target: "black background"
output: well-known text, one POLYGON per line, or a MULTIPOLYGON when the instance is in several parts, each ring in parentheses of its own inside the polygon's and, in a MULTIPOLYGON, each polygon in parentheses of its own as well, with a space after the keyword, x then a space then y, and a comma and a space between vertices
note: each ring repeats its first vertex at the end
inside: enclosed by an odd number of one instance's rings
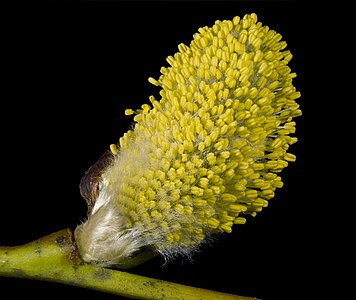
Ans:
MULTIPOLYGON (((318 164, 314 147, 320 139, 314 133, 319 125, 314 115, 319 95, 314 88, 317 84, 316 71, 319 59, 318 45, 323 42, 319 35, 319 18, 326 17, 321 11, 315 11, 296 1, 197 1, 126 2, 116 1, 44 1, 17 5, 4 13, 10 16, 5 23, 2 46, 3 54, 1 104, 1 124, 2 192, 0 211, 0 245, 12 246, 25 243, 67 227, 74 229, 86 215, 85 201, 80 196, 78 187, 81 176, 131 125, 132 118, 124 115, 125 108, 137 108, 148 101, 149 95, 158 95, 159 89, 148 83, 148 76, 158 78, 160 66, 167 66, 166 57, 175 53, 180 42, 188 44, 199 27, 213 25, 215 20, 231 19, 235 16, 255 12, 261 22, 280 33, 294 56, 289 65, 298 76, 293 83, 302 94, 299 101, 304 115, 296 119, 298 143, 291 147, 291 152, 297 155, 297 160, 282 172, 284 187, 277 190, 276 196, 267 208, 255 218, 249 218, 244 226, 236 226, 232 233, 221 236, 218 241, 195 256, 193 264, 181 258, 163 268, 160 257, 130 272, 170 281, 230 293, 268 299, 296 299, 301 295, 311 294, 315 285, 314 277, 320 270, 319 254, 316 246, 321 238, 320 229, 324 224, 315 221, 318 211, 315 204, 314 171, 318 164)), ((93 299, 121 299, 117 296, 54 283, 0 277, 0 287, 1 299, 19 298, 25 295, 32 295, 39 299, 48 299, 53 296, 75 296, 93 299)))

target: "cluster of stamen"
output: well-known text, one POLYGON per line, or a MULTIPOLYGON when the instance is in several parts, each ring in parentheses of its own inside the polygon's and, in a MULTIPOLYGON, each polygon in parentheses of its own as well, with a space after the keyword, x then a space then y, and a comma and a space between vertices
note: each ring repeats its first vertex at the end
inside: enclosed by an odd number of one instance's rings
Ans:
POLYGON ((208 236, 221 232, 231 232, 234 224, 244 224, 246 215, 254 216, 268 205, 268 201, 275 196, 275 190, 283 185, 279 173, 291 162, 295 161, 295 156, 288 152, 289 146, 296 142, 294 118, 302 114, 295 100, 301 95, 291 83, 296 74, 287 66, 293 55, 286 49, 286 42, 281 40, 281 35, 258 22, 255 13, 242 18, 236 17, 231 21, 216 21, 212 28, 204 27, 199 29, 189 47, 183 44, 178 45, 179 52, 166 58, 170 66, 161 68, 161 75, 158 79, 148 78, 152 84, 161 87, 159 101, 150 96, 151 105, 145 104, 138 110, 126 110, 127 115, 134 114, 135 126, 120 139, 118 148, 112 145, 112 151, 117 157, 117 164, 102 175, 109 185, 117 190, 116 205, 126 220, 127 227, 140 228, 148 240, 160 241, 156 248, 162 252, 174 249, 192 249, 208 236))

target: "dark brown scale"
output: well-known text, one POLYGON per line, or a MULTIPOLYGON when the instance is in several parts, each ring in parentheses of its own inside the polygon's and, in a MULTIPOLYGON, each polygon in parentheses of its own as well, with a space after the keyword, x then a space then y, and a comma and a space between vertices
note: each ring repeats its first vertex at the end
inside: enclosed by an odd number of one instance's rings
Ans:
POLYGON ((79 187, 82 197, 86 200, 88 208, 88 214, 90 214, 94 205, 99 194, 100 188, 100 178, 102 174, 111 163, 113 160, 114 156, 111 151, 107 150, 101 157, 97 162, 88 169, 82 177, 80 183, 79 187))

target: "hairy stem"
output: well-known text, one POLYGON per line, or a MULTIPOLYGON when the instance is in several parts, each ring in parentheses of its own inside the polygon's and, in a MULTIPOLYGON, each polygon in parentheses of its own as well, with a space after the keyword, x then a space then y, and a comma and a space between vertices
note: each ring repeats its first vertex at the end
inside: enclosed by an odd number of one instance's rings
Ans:
POLYGON ((13 247, 0 247, 0 276, 14 277, 56 282, 85 288, 92 289, 136 299, 182 299, 186 300, 201 299, 209 299, 216 300, 221 299, 250 300, 255 298, 233 295, 174 283, 132 274, 125 272, 93 266, 83 262, 78 256, 71 229, 65 229, 24 245, 13 247))

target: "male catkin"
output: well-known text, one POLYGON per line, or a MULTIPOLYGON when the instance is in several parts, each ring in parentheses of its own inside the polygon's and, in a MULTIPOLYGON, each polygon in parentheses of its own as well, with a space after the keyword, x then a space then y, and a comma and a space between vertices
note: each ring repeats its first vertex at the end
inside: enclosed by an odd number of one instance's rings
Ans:
POLYGON ((83 193, 93 206, 86 222, 78 226, 75 233, 80 254, 84 260, 104 266, 130 267, 147 259, 151 253, 160 253, 169 258, 179 253, 188 254, 199 246, 205 239, 222 232, 231 233, 234 224, 244 224, 246 215, 254 216, 268 205, 268 200, 274 197, 276 188, 281 188, 283 184, 278 174, 291 162, 295 161, 295 155, 288 152, 290 145, 296 142, 294 117, 301 116, 301 111, 295 100, 301 96, 291 82, 296 75, 287 67, 292 55, 281 35, 258 22, 256 14, 248 14, 241 19, 237 16, 231 21, 216 21, 213 26, 200 28, 189 46, 182 44, 178 46, 179 52, 167 58, 170 67, 161 68, 161 75, 157 80, 149 77, 149 82, 160 87, 160 99, 149 97, 151 105, 145 104, 138 110, 126 109, 126 115, 135 114, 135 126, 121 137, 118 146, 111 145, 111 156, 105 168, 92 177, 90 187, 97 189, 91 194, 83 193), (93 184, 94 178, 98 184, 93 184))

